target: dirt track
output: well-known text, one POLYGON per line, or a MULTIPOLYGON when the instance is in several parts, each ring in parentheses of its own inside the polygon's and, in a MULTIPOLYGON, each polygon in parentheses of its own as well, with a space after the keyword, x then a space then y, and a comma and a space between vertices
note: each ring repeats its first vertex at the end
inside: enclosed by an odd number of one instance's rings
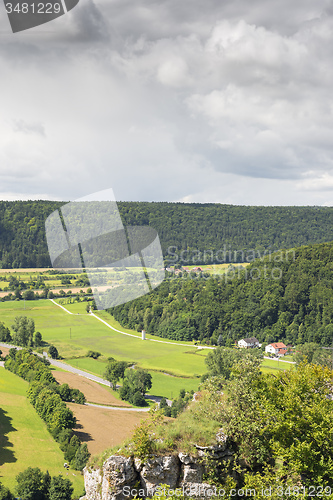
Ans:
POLYGON ((124 401, 116 399, 113 395, 108 389, 103 387, 97 383, 76 374, 67 372, 61 372, 56 370, 51 372, 53 375, 60 384, 67 383, 70 387, 79 389, 86 396, 87 402, 100 404, 111 405, 121 407, 130 407, 130 405, 124 401))

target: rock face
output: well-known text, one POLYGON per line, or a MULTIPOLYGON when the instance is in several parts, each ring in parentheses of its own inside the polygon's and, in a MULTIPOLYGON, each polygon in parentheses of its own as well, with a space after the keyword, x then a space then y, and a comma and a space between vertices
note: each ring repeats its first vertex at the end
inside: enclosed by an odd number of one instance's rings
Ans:
POLYGON ((84 471, 84 478, 86 495, 79 500, 85 499, 94 500, 101 500, 101 486, 103 478, 102 474, 100 469, 95 469, 91 470, 86 468, 84 471))
POLYGON ((179 460, 177 456, 168 456, 156 457, 156 456, 143 463, 136 459, 135 463, 140 474, 141 484, 144 490, 148 492, 150 495, 155 493, 158 485, 165 484, 169 485, 171 489, 177 488, 180 473, 179 460))
POLYGON ((81 499, 88 500, 124 500, 129 498, 127 491, 137 487, 140 483, 140 477, 134 466, 134 459, 115 455, 110 457, 104 462, 102 470, 91 470, 88 468, 84 468, 84 476, 86 495, 81 499))
POLYGON ((108 458, 104 463, 102 469, 92 470, 88 468, 84 468, 84 475, 86 494, 81 500, 130 500, 135 497, 139 498, 152 497, 160 485, 168 485, 170 489, 182 488, 187 496, 203 499, 207 497, 211 486, 203 481, 205 470, 205 456, 217 461, 231 460, 233 453, 227 449, 227 438, 221 430, 217 435, 217 445, 205 447, 196 446, 198 458, 182 452, 178 455, 154 456, 145 461, 115 455, 108 458))
POLYGON ((102 500, 122 500, 127 497, 124 494, 125 485, 131 489, 138 485, 139 476, 134 466, 134 461, 132 457, 128 458, 120 456, 112 456, 104 462, 103 467, 102 497, 102 500))

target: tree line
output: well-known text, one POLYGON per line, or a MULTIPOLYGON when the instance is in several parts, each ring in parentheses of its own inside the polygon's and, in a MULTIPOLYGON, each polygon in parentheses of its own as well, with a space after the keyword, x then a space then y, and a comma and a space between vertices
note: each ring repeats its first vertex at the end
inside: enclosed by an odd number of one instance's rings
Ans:
MULTIPOLYGON (((166 266, 171 263, 192 265, 216 262, 237 262, 247 258, 247 252, 253 250, 261 255, 265 251, 272 251, 306 244, 333 241, 333 207, 259 207, 210 204, 151 202, 119 202, 118 207, 123 223, 130 226, 148 225, 155 229, 159 234, 166 266)), ((45 220, 55 210, 61 207, 66 202, 40 201, 0 201, 0 268, 18 268, 51 267, 45 236, 45 220)))
POLYGON ((79 438, 74 434, 73 429, 76 424, 76 419, 72 411, 67 407, 66 402, 73 402, 79 404, 84 404, 86 400, 84 394, 77 389, 72 389, 66 384, 59 385, 51 372, 50 365, 48 361, 33 354, 27 349, 18 350, 12 347, 5 361, 5 368, 28 381, 29 385, 27 396, 30 402, 34 407, 37 413, 46 423, 49 431, 53 437, 59 444, 65 458, 75 470, 82 470, 86 463, 90 455, 86 444, 81 444, 79 438))
MULTIPOLYGON (((16 476, 16 483, 15 492, 21 500, 71 500, 74 489, 70 480, 65 478, 61 475, 51 477, 51 476, 47 470, 45 474, 38 468, 29 467, 16 476)), ((0 500, 16 500, 14 494, 0 483, 0 500)))
POLYGON ((291 257, 288 251, 279 251, 254 262, 241 271, 229 270, 225 276, 215 277, 207 277, 185 273, 181 276, 166 280, 156 289, 150 293, 135 300, 108 310, 122 326, 140 331, 144 329, 150 334, 179 341, 196 341, 208 344, 232 346, 240 339, 255 336, 262 344, 278 341, 293 345, 314 342, 323 346, 331 346, 333 339, 333 243, 304 246, 294 249, 291 257))

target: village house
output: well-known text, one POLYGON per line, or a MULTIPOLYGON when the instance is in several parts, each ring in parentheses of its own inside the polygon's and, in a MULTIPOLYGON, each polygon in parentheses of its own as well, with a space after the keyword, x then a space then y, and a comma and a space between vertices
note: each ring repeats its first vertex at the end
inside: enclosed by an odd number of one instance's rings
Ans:
POLYGON ((238 347, 241 348, 255 348, 260 347, 259 341, 254 337, 250 337, 252 338, 247 338, 239 340, 238 343, 238 347))
POLYGON ((267 353, 274 354, 278 356, 282 356, 286 354, 288 349, 287 350, 287 346, 284 343, 280 342, 276 342, 278 343, 272 343, 266 346, 265 351, 267 353))

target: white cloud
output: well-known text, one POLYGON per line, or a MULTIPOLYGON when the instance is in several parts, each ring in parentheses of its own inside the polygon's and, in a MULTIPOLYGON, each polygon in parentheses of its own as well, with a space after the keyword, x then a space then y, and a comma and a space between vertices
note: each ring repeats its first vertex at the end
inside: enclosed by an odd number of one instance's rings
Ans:
POLYGON ((0 62, 2 66, 0 176, 2 192, 22 198, 40 196, 71 199, 112 186, 118 199, 216 201, 236 203, 313 204, 327 204, 331 198, 333 103, 331 92, 333 81, 332 60, 333 19, 328 0, 316 5, 310 0, 253 1, 185 0, 140 1, 124 0, 83 0, 71 13, 37 29, 14 35, 10 33, 5 18, 0 20, 3 42, 0 48, 0 62))

